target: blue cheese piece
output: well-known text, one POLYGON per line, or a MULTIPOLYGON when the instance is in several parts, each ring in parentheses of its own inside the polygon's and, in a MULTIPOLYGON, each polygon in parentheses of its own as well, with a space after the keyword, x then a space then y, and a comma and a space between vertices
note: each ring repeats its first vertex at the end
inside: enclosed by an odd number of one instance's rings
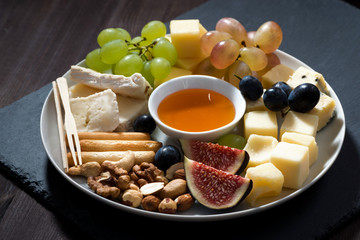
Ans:
POLYGON ((308 69, 304 67, 299 67, 290 77, 287 83, 290 87, 294 88, 301 84, 305 83, 309 83, 313 84, 318 87, 318 89, 322 92, 326 94, 329 94, 329 89, 328 91, 327 85, 323 76, 323 75, 317 72, 308 69))
POLYGON ((108 89, 101 92, 93 94, 87 97, 82 97, 74 98, 70 99, 70 105, 76 124, 77 128, 79 132, 109 131, 115 130, 119 125, 119 112, 118 105, 115 93, 112 90, 108 89))

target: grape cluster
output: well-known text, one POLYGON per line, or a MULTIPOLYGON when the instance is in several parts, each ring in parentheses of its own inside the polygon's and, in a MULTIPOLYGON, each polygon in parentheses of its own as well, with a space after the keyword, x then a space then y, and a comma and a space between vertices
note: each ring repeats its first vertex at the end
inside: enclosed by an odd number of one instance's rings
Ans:
POLYGON ((203 53, 210 56, 198 65, 194 73, 209 75, 222 78, 237 86, 239 80, 235 77, 237 76, 241 78, 248 75, 252 75, 252 71, 262 71, 268 64, 269 54, 274 52, 281 44, 283 35, 281 28, 276 22, 270 21, 264 23, 255 31, 248 32, 240 22, 233 18, 227 17, 221 19, 217 22, 215 30, 209 31, 201 37, 200 43, 203 53))
POLYGON ((135 73, 141 73, 153 87, 154 79, 162 80, 167 77, 170 72, 171 68, 177 61, 177 51, 171 42, 165 37, 167 30, 165 24, 160 21, 154 20, 146 24, 141 31, 141 36, 131 37, 128 31, 122 28, 108 28, 101 31, 98 36, 97 40, 99 47, 87 54, 85 61, 89 68, 99 72, 110 72, 119 75, 130 76, 135 73))

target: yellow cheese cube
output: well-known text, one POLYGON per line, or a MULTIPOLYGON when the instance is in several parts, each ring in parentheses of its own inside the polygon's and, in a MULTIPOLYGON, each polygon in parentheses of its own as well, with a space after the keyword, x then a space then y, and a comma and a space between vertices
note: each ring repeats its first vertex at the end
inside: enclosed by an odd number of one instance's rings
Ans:
POLYGON ((175 67, 172 67, 170 72, 168 76, 164 79, 163 80, 159 80, 155 79, 154 83, 154 87, 156 87, 165 82, 174 78, 187 75, 191 75, 192 73, 191 71, 175 67))
POLYGON ((327 95, 323 93, 321 93, 319 101, 315 107, 308 113, 310 114, 317 115, 319 118, 318 126, 317 131, 321 130, 322 128, 326 126, 330 119, 334 116, 336 104, 334 99, 327 95))
POLYGON ((284 142, 279 142, 274 150, 271 155, 270 162, 274 164, 276 168, 280 170, 284 176, 284 182, 283 186, 289 188, 296 189, 300 189, 309 174, 309 151, 307 147, 301 145, 284 142))
POLYGON ((316 136, 317 129, 319 117, 315 115, 313 115, 306 113, 302 113, 291 111, 289 111, 285 117, 280 129, 280 137, 286 132, 295 132, 312 136, 316 136))
POLYGON ((176 63, 175 64, 176 68, 177 67, 191 71, 195 71, 194 70, 200 62, 204 59, 205 59, 205 56, 201 56, 203 57, 195 58, 178 58, 176 63))
POLYGON ((287 82, 289 78, 294 72, 294 70, 290 68, 285 65, 281 64, 279 64, 270 69, 269 71, 262 76, 262 83, 263 87, 267 89, 269 88, 276 83, 281 81, 283 82, 287 82))
POLYGON ((251 134, 248 139, 244 149, 249 155, 249 160, 248 167, 254 167, 265 163, 270 162, 270 157, 272 152, 275 148, 278 143, 277 139, 273 137, 269 136, 264 136, 255 134, 251 134))
POLYGON ((310 166, 317 160, 318 156, 318 147, 314 137, 312 136, 296 133, 286 132, 282 135, 281 140, 282 142, 286 142, 296 144, 302 145, 308 147, 309 151, 309 166, 310 166))
POLYGON ((170 32, 171 40, 173 44, 177 51, 179 58, 197 58, 201 56, 200 40, 202 31, 200 29, 200 23, 198 19, 190 19, 188 20, 172 20, 170 23, 170 32))
POLYGON ((250 167, 247 171, 245 177, 251 179, 253 183, 253 187, 251 191, 247 197, 246 196, 246 201, 252 206, 256 206, 257 200, 261 198, 273 196, 278 196, 282 189, 284 181, 284 177, 281 171, 275 167, 272 163, 266 163, 255 167, 250 167))
POLYGON ((265 111, 251 111, 253 112, 249 112, 244 115, 244 128, 245 138, 248 139, 251 134, 256 134, 260 135, 271 136, 277 139, 278 131, 277 121, 276 114, 275 112, 265 111))
POLYGON ((290 86, 290 87, 294 88, 299 85, 303 83, 309 83, 313 84, 318 87, 320 91, 325 93, 328 94, 329 92, 327 85, 323 76, 323 75, 317 72, 308 69, 304 67, 299 67, 293 74, 289 79, 287 82, 290 86))

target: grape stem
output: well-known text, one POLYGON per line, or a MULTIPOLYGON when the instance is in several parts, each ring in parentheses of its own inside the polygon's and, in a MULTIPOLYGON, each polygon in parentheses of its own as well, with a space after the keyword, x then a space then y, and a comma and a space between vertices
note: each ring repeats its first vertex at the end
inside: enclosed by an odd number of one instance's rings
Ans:
POLYGON ((151 57, 152 59, 153 57, 153 56, 149 49, 154 47, 154 46, 157 42, 155 41, 148 45, 144 46, 140 46, 140 43, 146 41, 146 39, 144 36, 141 40, 135 43, 132 43, 126 40, 126 42, 128 46, 128 51, 132 51, 139 50, 139 56, 144 58, 147 61, 149 61, 148 57, 144 54, 149 53, 151 57), (129 47, 132 45, 134 47, 129 47))

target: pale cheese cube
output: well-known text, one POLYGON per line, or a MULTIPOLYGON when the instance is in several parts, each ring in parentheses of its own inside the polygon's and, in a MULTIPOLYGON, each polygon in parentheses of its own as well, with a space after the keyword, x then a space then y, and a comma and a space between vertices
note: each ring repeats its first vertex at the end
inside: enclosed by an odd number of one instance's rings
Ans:
POLYGON ((190 19, 186 20, 172 20, 170 23, 170 32, 171 40, 173 44, 177 51, 179 58, 197 58, 201 56, 200 38, 201 38, 203 31, 200 27, 200 23, 198 19, 190 19))
POLYGON ((321 93, 319 101, 315 107, 310 111, 309 110, 309 114, 317 115, 319 117, 319 121, 317 131, 319 131, 324 127, 325 127, 332 117, 334 116, 336 104, 334 99, 327 95, 323 93, 321 93))
POLYGON ((316 136, 317 129, 319 117, 318 116, 306 113, 301 113, 293 111, 289 111, 285 117, 280 129, 280 137, 286 132, 295 132, 312 136, 316 136))
POLYGON ((308 147, 309 151, 309 166, 310 166, 317 160, 318 156, 318 147, 315 138, 312 136, 302 134, 298 133, 285 132, 282 136, 281 139, 282 142, 286 142, 290 143, 297 144, 308 147))
POLYGON ((271 136, 275 138, 277 138, 278 132, 278 128, 276 114, 275 112, 265 111, 251 111, 253 112, 249 112, 244 115, 244 128, 245 138, 248 139, 251 134, 256 134, 260 135, 271 136))
POLYGON ((329 92, 327 85, 323 76, 323 75, 317 72, 308 69, 304 67, 299 67, 293 74, 289 79, 287 82, 290 86, 290 87, 294 88, 301 84, 305 83, 309 83, 313 84, 318 87, 320 91, 325 93, 328 94, 329 92))
MULTIPOLYGON (((252 100, 246 99, 246 108, 245 112, 258 111, 267 111, 268 109, 264 104, 263 98, 263 94, 261 97, 256 100, 252 100)), ((264 91, 265 93, 265 90, 264 91)))
POLYGON ((112 90, 108 89, 101 92, 93 94, 87 97, 82 97, 74 98, 70 99, 70 106, 76 123, 77 129, 80 132, 87 131, 85 132, 102 131, 114 131, 119 124, 119 113, 118 104, 116 98, 116 94, 112 90))
POLYGON ((282 172, 278 169, 271 163, 267 163, 254 167, 248 168, 246 173, 245 178, 249 178, 252 180, 253 184, 252 190, 246 198, 246 200, 251 206, 255 206, 258 199, 266 197, 277 196, 279 195, 283 187, 284 179, 282 172))
POLYGON ((266 163, 270 162, 271 153, 275 148, 278 143, 277 139, 273 137, 269 136, 264 136, 255 134, 251 134, 247 141, 246 145, 245 145, 244 149, 249 155, 249 160, 248 167, 253 167, 266 163))
POLYGON ((287 82, 292 74, 294 73, 294 70, 290 68, 283 64, 278 64, 280 65, 277 65, 272 68, 262 76, 262 83, 263 87, 267 89, 269 88, 276 83, 281 81, 283 82, 287 82))
POLYGON ((284 176, 284 182, 283 186, 288 188, 297 189, 301 188, 309 174, 309 148, 301 145, 284 142, 279 142, 274 150, 271 155, 270 162, 274 164, 276 168, 280 170, 284 176))

